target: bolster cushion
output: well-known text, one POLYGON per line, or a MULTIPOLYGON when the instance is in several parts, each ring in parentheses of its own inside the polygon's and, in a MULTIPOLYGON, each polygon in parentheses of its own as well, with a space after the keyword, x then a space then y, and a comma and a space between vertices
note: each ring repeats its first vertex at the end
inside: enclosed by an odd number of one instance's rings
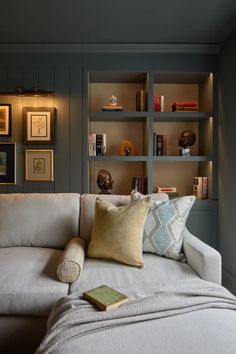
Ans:
POLYGON ((59 279, 63 282, 70 283, 78 279, 82 272, 84 260, 85 252, 85 245, 84 240, 78 237, 75 237, 69 242, 64 251, 59 261, 57 269, 57 275, 59 279))

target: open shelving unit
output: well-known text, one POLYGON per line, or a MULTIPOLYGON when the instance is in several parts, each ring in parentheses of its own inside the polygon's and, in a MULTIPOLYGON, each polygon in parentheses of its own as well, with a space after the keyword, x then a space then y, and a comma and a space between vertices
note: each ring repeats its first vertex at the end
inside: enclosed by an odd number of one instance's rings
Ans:
POLYGON ((148 183, 148 193, 152 193, 157 185, 164 186, 176 186, 180 195, 192 194, 193 176, 208 176, 208 189, 209 199, 215 199, 212 193, 213 175, 213 166, 215 162, 213 125, 214 119, 213 88, 213 75, 209 72, 185 72, 149 70, 145 71, 85 70, 84 76, 85 78, 84 89, 87 94, 84 100, 84 136, 94 133, 98 134, 107 133, 107 156, 88 156, 88 141, 86 137, 84 144, 84 180, 83 184, 85 192, 97 193, 96 174, 101 167, 109 170, 115 182, 112 193, 117 194, 130 194, 133 176, 146 176, 148 183), (191 148, 191 156, 179 156, 178 139, 182 131, 187 129, 194 131, 197 137, 196 142, 191 148), (156 156, 153 152, 153 132, 167 135, 167 156, 156 156), (172 104, 176 101, 194 101, 198 101, 199 111, 195 112, 172 112, 172 104), (119 150, 120 142, 125 139, 130 140, 137 146, 138 156, 119 156, 119 150), (136 93, 140 90, 145 90, 147 94, 147 111, 143 112, 136 111, 136 93), (115 95, 118 99, 118 104, 123 105, 123 111, 102 111, 102 106, 108 103, 110 95, 115 95), (153 107, 153 98, 156 94, 165 96, 164 112, 154 112, 153 107))

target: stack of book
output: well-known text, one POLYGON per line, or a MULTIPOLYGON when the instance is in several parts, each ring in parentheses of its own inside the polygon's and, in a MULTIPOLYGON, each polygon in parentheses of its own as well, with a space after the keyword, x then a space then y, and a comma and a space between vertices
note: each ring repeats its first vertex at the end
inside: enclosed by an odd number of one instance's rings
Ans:
POLYGON ((159 111, 160 112, 164 112, 164 96, 156 95, 154 95, 153 106, 153 110, 157 112, 159 111))
POLYGON ((179 193, 177 192, 177 188, 175 187, 161 187, 157 186, 156 188, 156 192, 161 193, 166 193, 168 195, 169 199, 173 199, 179 197, 179 193))
POLYGON ((184 101, 182 102, 174 102, 174 104, 172 106, 172 111, 185 111, 189 112, 194 111, 199 111, 198 103, 195 101, 184 101))
POLYGON ((143 194, 147 194, 147 177, 143 176, 137 176, 132 178, 132 190, 134 190, 139 192, 143 194))
POLYGON ((162 135, 154 133, 153 134, 153 155, 156 156, 166 156, 167 154, 167 135, 162 135))
POLYGON ((123 111, 123 106, 119 105, 114 106, 112 105, 105 105, 102 107, 102 111, 123 111))
POLYGON ((139 111, 147 111, 147 94, 145 90, 141 90, 137 92, 136 97, 136 110, 139 111))
POLYGON ((206 177, 194 177, 193 180, 193 193, 196 197, 196 199, 207 199, 208 197, 208 178, 206 177))
POLYGON ((89 156, 102 156, 106 155, 106 148, 107 150, 106 141, 106 135, 105 133, 101 134, 97 134, 93 133, 88 135, 88 152, 89 156))

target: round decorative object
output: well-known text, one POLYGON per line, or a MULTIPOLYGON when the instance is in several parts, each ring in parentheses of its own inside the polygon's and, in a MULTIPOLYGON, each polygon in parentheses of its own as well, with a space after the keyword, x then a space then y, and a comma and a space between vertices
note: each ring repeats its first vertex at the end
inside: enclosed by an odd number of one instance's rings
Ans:
POLYGON ((179 146, 184 148, 185 150, 186 148, 186 147, 194 145, 194 144, 196 141, 196 135, 193 131, 189 130, 184 130, 181 134, 180 138, 179 139, 179 146))
POLYGON ((129 140, 123 140, 120 145, 120 156, 137 156, 138 154, 136 146, 129 140))

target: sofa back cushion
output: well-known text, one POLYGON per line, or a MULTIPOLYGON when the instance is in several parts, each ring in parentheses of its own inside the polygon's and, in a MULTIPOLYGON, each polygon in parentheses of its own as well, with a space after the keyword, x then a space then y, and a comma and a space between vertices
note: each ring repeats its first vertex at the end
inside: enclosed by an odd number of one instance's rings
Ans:
MULTIPOLYGON (((94 221, 95 213, 95 205, 97 197, 100 199, 110 203, 117 207, 120 206, 125 205, 131 202, 131 196, 129 195, 95 194, 82 194, 81 197, 81 204, 80 209, 81 207, 80 220, 80 227, 79 236, 84 239, 87 247, 89 243, 91 238, 92 229, 94 221)), ((155 200, 165 201, 168 200, 168 195, 164 193, 158 193, 146 195, 142 195, 141 193, 135 193, 136 198, 133 198, 133 200, 136 200, 148 197, 155 198, 155 200)))
POLYGON ((79 216, 80 208, 80 195, 75 193, 43 194, 0 194, 0 247, 29 246, 64 248, 70 239, 78 235, 79 216))

